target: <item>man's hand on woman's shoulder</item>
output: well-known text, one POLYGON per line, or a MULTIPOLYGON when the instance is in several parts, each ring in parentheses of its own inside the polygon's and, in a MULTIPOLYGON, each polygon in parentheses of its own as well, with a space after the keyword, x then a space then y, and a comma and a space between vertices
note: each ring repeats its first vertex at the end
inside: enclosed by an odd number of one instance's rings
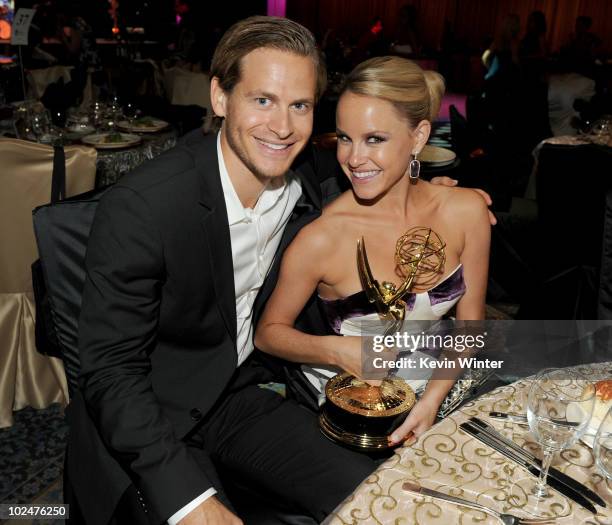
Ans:
MULTIPOLYGON (((430 183, 439 185, 448 186, 458 186, 458 181, 449 177, 441 176, 443 177, 435 177, 431 179, 430 183)), ((492 200, 489 194, 482 189, 474 188, 469 188, 478 194, 484 201, 488 207, 492 205, 492 200)), ((497 225, 497 220, 493 213, 489 209, 488 214, 489 221, 492 226, 497 225)))
POLYGON ((181 520, 179 521, 178 525, 243 525, 243 521, 239 518, 220 502, 216 497, 212 496, 207 499, 181 520))

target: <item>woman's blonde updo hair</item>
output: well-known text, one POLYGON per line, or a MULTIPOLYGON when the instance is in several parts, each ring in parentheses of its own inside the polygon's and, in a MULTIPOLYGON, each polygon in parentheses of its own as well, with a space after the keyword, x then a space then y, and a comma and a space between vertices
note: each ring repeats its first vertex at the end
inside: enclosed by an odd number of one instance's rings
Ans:
POLYGON ((348 76, 343 86, 342 93, 348 91, 354 94, 374 97, 386 100, 394 106, 401 117, 408 121, 411 129, 423 120, 433 122, 439 111, 441 102, 445 89, 444 79, 440 74, 434 71, 425 71, 414 62, 404 58, 393 56, 386 56, 369 59, 355 67, 348 76))

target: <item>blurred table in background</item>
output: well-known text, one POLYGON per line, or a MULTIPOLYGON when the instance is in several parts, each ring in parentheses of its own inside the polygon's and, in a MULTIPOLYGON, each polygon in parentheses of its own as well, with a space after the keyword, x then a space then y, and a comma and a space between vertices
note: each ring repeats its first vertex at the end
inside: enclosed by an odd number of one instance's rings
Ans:
MULTIPOLYGON (((48 144, 61 143, 65 145, 81 143, 92 146, 87 141, 88 135, 113 131, 102 128, 106 120, 115 118, 119 122, 126 117, 118 115, 108 116, 95 123, 96 117, 86 113, 77 113, 68 119, 67 126, 60 128, 51 124, 49 112, 37 101, 27 101, 18 106, 0 108, 0 136, 16 137, 33 142, 48 144), (79 123, 80 116, 85 119, 82 124, 87 133, 77 133, 73 127, 79 123)), ((98 151, 96 165, 96 187, 106 186, 115 183, 121 177, 146 161, 152 159, 176 145, 178 134, 178 130, 170 125, 160 131, 146 132, 131 131, 129 137, 141 140, 137 144, 127 147, 118 147, 114 145, 95 146, 98 151)), ((164 120, 161 124, 167 124, 164 120)))
POLYGON ((128 148, 115 150, 98 150, 98 154, 96 166, 97 170, 96 177, 96 186, 99 187, 114 184, 120 178, 146 161, 156 157, 165 151, 175 146, 177 141, 177 133, 175 129, 174 128, 153 134, 141 134, 141 144, 128 148))

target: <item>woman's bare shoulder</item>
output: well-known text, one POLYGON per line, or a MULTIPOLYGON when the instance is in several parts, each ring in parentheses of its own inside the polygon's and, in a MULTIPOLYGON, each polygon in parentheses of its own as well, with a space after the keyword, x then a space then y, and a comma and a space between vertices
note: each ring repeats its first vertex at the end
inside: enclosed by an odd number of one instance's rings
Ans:
POLYGON ((482 221, 489 225, 487 204, 481 196, 474 190, 467 188, 431 185, 435 193, 438 200, 438 208, 441 215, 454 223, 458 225, 463 224, 467 226, 482 221))
POLYGON ((324 207, 322 216, 327 216, 332 217, 337 214, 345 213, 355 207, 355 200, 353 192, 349 189, 350 190, 345 191, 339 196, 324 207))
POLYGON ((306 252, 310 255, 316 254, 321 255, 332 252, 338 241, 342 239, 342 232, 350 218, 351 214, 351 205, 352 195, 347 195, 351 192, 345 192, 324 208, 321 215, 316 219, 301 229, 292 244, 298 246, 300 250, 306 252))
POLYGON ((331 214, 324 211, 322 215, 305 226, 299 231, 290 247, 292 251, 298 250, 306 254, 313 255, 324 255, 333 249, 337 234, 337 219, 334 214, 331 214))

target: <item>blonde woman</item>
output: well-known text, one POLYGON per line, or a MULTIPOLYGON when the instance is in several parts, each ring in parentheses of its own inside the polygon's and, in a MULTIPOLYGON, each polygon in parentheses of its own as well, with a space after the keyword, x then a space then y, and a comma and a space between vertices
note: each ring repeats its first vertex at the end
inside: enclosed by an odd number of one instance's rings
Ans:
MULTIPOLYGON (((373 274, 378 280, 399 283, 393 256, 397 239, 414 226, 429 226, 446 242, 446 264, 437 284, 431 289, 414 289, 407 296, 406 320, 438 319, 456 304, 456 318, 464 320, 483 320, 487 277, 490 227, 486 203, 472 190, 433 185, 418 178, 416 160, 427 141, 444 92, 444 81, 438 73, 423 70, 414 62, 398 57, 377 57, 360 64, 349 74, 337 108, 337 158, 352 187, 324 209, 322 216, 302 229, 284 255, 279 281, 257 328, 255 344, 263 351, 290 361, 308 364, 302 367, 312 384, 319 389, 323 389, 329 368, 344 370, 358 376, 361 372, 361 340, 355 336, 341 336, 347 323, 377 315, 374 306, 368 302, 362 289, 355 261, 357 240, 364 237, 373 274), (296 319, 314 291, 336 335, 316 336, 304 333, 293 327, 296 319)), ((422 396, 404 422, 389 438, 394 445, 412 435, 419 436, 432 425, 440 404, 453 384, 453 379, 430 381, 422 396)))

